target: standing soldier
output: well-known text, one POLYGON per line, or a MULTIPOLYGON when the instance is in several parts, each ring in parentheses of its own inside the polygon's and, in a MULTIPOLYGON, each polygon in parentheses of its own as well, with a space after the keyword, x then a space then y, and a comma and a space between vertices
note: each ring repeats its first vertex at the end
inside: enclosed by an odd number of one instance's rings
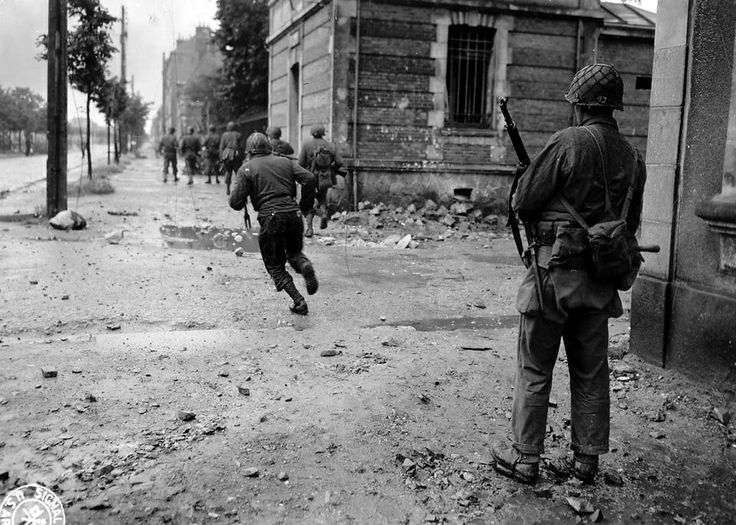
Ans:
POLYGON ((188 175, 188 185, 193 184, 193 174, 198 171, 198 159, 199 153, 202 147, 202 143, 200 137, 195 134, 195 129, 192 127, 188 127, 188 135, 183 137, 180 142, 180 149, 185 161, 185 168, 188 175))
POLYGON ((273 153, 284 156, 289 156, 294 154, 294 149, 288 142, 281 140, 281 136, 282 132, 280 127, 274 126, 267 127, 266 133, 269 138, 269 140, 273 153))
POLYGON ((303 275, 309 296, 317 292, 318 281, 312 264, 302 251, 304 226, 296 199, 296 183, 303 185, 312 183, 314 176, 286 157, 270 154, 271 148, 268 139, 264 134, 256 132, 248 136, 245 149, 250 157, 237 172, 234 188, 229 200, 230 206, 236 210, 246 208, 248 196, 257 214, 260 230, 258 237, 260 250, 264 264, 278 291, 284 290, 292 299, 291 312, 305 316, 308 312, 307 303, 296 287, 290 274, 285 267, 287 261, 296 272, 303 275))
POLYGON ((511 424, 514 443, 493 445, 492 451, 497 471, 521 482, 534 483, 538 477, 540 456, 543 450, 552 377, 561 339, 565 345, 570 376, 572 457, 564 457, 550 463, 550 470, 561 476, 572 475, 586 483, 592 482, 598 470, 598 455, 608 452, 610 420, 608 350, 608 318, 621 316, 623 312, 616 283, 594 278, 586 229, 579 219, 591 226, 623 214, 631 236, 639 227, 646 174, 644 160, 620 133, 612 111, 622 109, 623 83, 615 67, 603 63, 584 67, 574 77, 565 98, 573 105, 577 125, 556 132, 521 177, 512 207, 521 220, 532 227, 537 269, 532 265, 520 287, 516 303, 521 315, 511 424))
POLYGON ((241 141, 242 137, 241 133, 235 130, 235 123, 231 121, 226 125, 226 131, 222 134, 219 147, 219 153, 225 174, 226 194, 230 196, 230 189, 233 173, 237 172, 243 160, 241 141))
POLYGON ((299 165, 311 171, 315 176, 315 183, 313 187, 304 189, 300 203, 301 212, 305 215, 307 224, 305 237, 313 237, 313 218, 315 213, 320 216, 320 229, 326 228, 328 220, 326 203, 328 190, 336 184, 336 176, 343 163, 335 145, 324 139, 325 131, 324 127, 320 125, 314 125, 311 130, 312 138, 305 142, 299 154, 299 165), (315 200, 317 205, 315 210, 315 200))
POLYGON ((212 181, 212 175, 215 175, 216 183, 220 184, 218 166, 219 158, 219 152, 220 136, 216 133, 216 129, 214 125, 209 125, 209 134, 205 137, 203 145, 205 158, 205 169, 207 176, 206 184, 210 184, 212 181))
POLYGON ((175 136, 176 130, 174 127, 169 127, 168 134, 162 137, 159 144, 158 151, 163 157, 163 182, 166 183, 168 175, 168 167, 171 165, 175 183, 179 180, 177 175, 178 171, 177 162, 177 156, 178 142, 175 136))

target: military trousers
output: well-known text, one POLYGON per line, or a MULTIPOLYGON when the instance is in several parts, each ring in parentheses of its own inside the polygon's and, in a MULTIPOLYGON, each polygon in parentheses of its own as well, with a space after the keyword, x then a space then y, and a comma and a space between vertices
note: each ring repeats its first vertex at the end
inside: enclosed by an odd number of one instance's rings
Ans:
POLYGON ((544 450, 549 401, 554 367, 557 360, 561 339, 564 343, 570 379, 571 431, 571 447, 573 451, 597 456, 608 451, 610 424, 609 370, 607 357, 609 312, 594 308, 566 309, 562 311, 549 270, 540 268, 543 291, 544 312, 523 312, 520 317, 515 384, 512 414, 513 446, 524 454, 541 454, 544 450))
POLYGON ((303 252, 303 235, 304 227, 301 214, 296 211, 258 215, 258 219, 260 226, 259 239, 259 246, 264 264, 276 287, 276 291, 281 291, 289 283, 293 282, 293 278, 285 268, 287 261, 297 273, 301 274, 305 264, 310 262, 303 252))

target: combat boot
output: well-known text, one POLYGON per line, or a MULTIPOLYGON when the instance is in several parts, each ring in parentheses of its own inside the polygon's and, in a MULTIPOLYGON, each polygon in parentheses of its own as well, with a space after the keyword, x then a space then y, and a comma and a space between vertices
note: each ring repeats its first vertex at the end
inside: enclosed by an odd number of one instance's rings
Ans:
POLYGON ((190 185, 194 184, 193 183, 193 176, 190 175, 188 179, 188 180, 187 184, 190 185))
POLYGON ((548 461, 546 466, 554 475, 561 479, 566 479, 573 476, 584 483, 588 484, 592 484, 598 471, 599 461, 597 455, 589 455, 575 452, 573 456, 568 455, 563 457, 548 461))
POLYGON ((314 268, 311 262, 306 262, 302 267, 302 274, 305 280, 306 288, 309 295, 312 295, 316 293, 318 289, 318 281, 315 273, 314 268))
POLYGON ((307 225, 305 233, 305 237, 310 238, 313 236, 313 220, 314 216, 312 213, 308 213, 310 214, 305 215, 306 223, 307 225))
POLYGON ((320 206, 320 229, 326 229, 328 222, 327 211, 326 207, 322 206, 321 208, 320 206))
POLYGON ((205 182, 206 184, 210 184, 212 183, 211 176, 208 176, 208 178, 205 182))
POLYGON ((538 478, 539 472, 539 468, 540 456, 533 454, 524 454, 520 452, 515 448, 505 443, 498 443, 492 446, 492 455, 495 462, 495 467, 496 471, 519 482, 527 484, 534 484, 538 478))
POLYGON ((303 315, 308 315, 308 306, 304 298, 297 289, 293 281, 288 283, 284 287, 284 291, 293 299, 294 303, 289 307, 292 312, 296 314, 303 315))
POLYGON ((226 195, 230 196, 230 184, 227 184, 226 187, 226 195))

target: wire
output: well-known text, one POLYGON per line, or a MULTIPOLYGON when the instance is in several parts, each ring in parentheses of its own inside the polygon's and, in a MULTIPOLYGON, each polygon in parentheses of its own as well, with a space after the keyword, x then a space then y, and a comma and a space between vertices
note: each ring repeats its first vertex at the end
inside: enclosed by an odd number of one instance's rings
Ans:
MULTIPOLYGON (((70 82, 68 85, 70 91, 72 95, 72 99, 75 110, 80 139, 80 144, 83 144, 84 138, 82 130, 81 122, 74 92, 74 90, 70 82)), ((75 205, 75 209, 78 209, 79 205, 79 201, 81 193, 81 189, 83 180, 84 164, 84 150, 85 152, 84 145, 82 147, 82 161, 80 165, 80 177, 78 185, 75 205)), ((88 155, 91 155, 91 152, 87 152, 88 155)))

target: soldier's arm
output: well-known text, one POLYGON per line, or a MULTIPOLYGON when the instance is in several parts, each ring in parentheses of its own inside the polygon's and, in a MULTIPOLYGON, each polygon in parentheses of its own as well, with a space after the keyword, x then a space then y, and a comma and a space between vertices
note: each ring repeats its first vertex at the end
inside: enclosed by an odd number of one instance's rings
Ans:
POLYGON ((248 197, 251 190, 250 171, 248 166, 245 164, 236 172, 233 182, 233 187, 229 199, 229 206, 235 210, 241 210, 246 207, 248 197))
POLYGON ((307 149, 306 145, 303 145, 300 152, 299 151, 298 161, 298 165, 304 168, 308 167, 307 166, 307 149))
POLYGON ((557 132, 550 140, 545 147, 531 162, 529 166, 521 177, 512 203, 514 211, 518 214, 521 220, 527 222, 535 219, 542 210, 545 204, 556 194, 562 175, 569 171, 566 141, 557 132))
POLYGON ((303 186, 308 185, 315 183, 315 176, 309 171, 297 163, 293 162, 291 164, 296 181, 303 186))

